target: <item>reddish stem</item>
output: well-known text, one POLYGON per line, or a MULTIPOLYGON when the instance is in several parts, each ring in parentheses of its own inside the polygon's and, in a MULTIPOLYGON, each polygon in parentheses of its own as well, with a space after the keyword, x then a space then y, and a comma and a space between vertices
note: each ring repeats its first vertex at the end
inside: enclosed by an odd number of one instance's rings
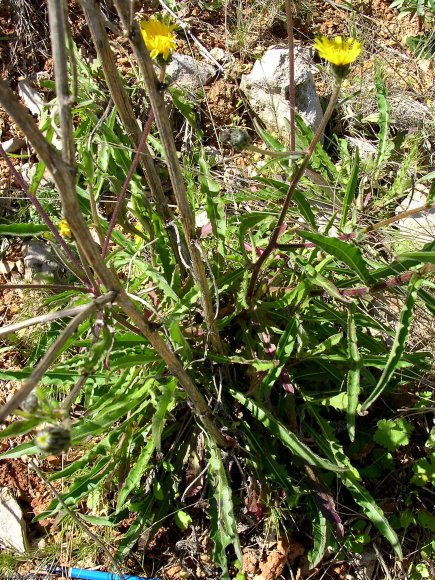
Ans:
POLYGON ((251 278, 247 293, 248 300, 251 299, 254 293, 259 273, 263 264, 274 250, 279 239, 285 230, 284 222, 291 201, 297 185, 304 174, 316 145, 320 138, 330 118, 339 95, 341 82, 337 82, 327 108, 324 114, 320 124, 308 148, 305 156, 299 168, 293 176, 279 217, 276 225, 266 248, 253 267, 251 278))

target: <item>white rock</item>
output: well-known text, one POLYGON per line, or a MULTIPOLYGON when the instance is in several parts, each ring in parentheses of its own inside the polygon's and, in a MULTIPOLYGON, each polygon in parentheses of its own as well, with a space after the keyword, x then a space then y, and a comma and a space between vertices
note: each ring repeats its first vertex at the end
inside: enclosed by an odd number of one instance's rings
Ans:
POLYGON ((360 159, 365 160, 373 159, 377 154, 377 147, 371 142, 366 139, 357 137, 349 137, 351 136, 345 138, 349 143, 351 150, 359 149, 360 159))
POLYGON ((26 142, 22 139, 16 138, 14 137, 2 143, 2 147, 6 153, 14 153, 19 150, 23 148, 26 144, 26 142))
POLYGON ((179 87, 193 90, 207 84, 213 77, 216 73, 216 69, 211 65, 203 61, 197 61, 192 57, 188 55, 181 55, 175 53, 166 70, 168 81, 174 83, 179 87))
POLYGON ((4 546, 15 550, 22 553, 27 551, 29 546, 26 533, 26 527, 21 509, 8 488, 2 487, 0 490, 0 543, 4 546))
MULTIPOLYGON (((268 129, 277 131, 287 136, 288 130, 286 120, 290 118, 289 93, 289 60, 288 49, 268 49, 261 59, 256 62, 251 72, 247 75, 242 76, 240 88, 245 94, 251 107, 265 124, 268 129)), ((311 60, 308 49, 301 47, 295 47, 295 91, 296 109, 310 128, 314 130, 319 126, 322 116, 322 111, 310 69, 311 60)))
POLYGON ((27 80, 22 80, 18 82, 18 94, 22 99, 24 103, 33 115, 40 117, 44 103, 44 102, 39 92, 34 89, 27 80))
MULTIPOLYGON (((426 209, 411 216, 404 218, 397 222, 398 231, 396 236, 397 240, 394 249, 396 253, 400 253, 408 251, 414 251, 419 249, 427 243, 432 242, 435 237, 435 207, 430 210, 426 209)), ((427 203, 427 192, 418 188, 418 186, 395 210, 396 215, 402 212, 417 208, 427 203)))

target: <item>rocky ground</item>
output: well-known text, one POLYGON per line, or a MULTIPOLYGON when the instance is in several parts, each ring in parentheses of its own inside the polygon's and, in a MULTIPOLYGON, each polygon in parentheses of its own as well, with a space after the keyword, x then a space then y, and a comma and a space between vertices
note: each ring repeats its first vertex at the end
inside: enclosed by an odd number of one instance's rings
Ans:
MULTIPOLYGON (((304 0, 295 8, 295 41, 301 60, 305 62, 304 82, 310 97, 301 97, 300 112, 306 111, 314 126, 331 89, 330 77, 313 54, 312 46, 314 34, 356 36, 363 41, 363 53, 344 86, 344 93, 352 97, 337 113, 328 131, 328 140, 335 134, 361 140, 361 120, 375 113, 374 67, 376 59, 381 63, 392 107, 392 124, 397 130, 410 132, 422 129, 426 132, 425 146, 434 159, 435 86, 434 61, 424 56, 418 58, 406 44, 406 36, 427 36, 431 31, 414 17, 398 18, 398 13, 384 0, 359 0, 353 3, 354 12, 345 1, 304 0)), ((287 31, 280 1, 269 2, 183 2, 179 16, 192 35, 179 34, 179 53, 197 61, 201 73, 186 81, 195 92, 206 146, 217 148, 220 130, 234 125, 246 127, 255 140, 253 120, 264 113, 264 106, 256 104, 255 68, 270 48, 286 49, 287 31)), ((45 2, 9 0, 0 2, 0 73, 17 90, 19 81, 27 80, 45 97, 37 79, 51 77, 53 70, 48 33, 45 2)), ((349 562, 330 562, 315 571, 308 571, 307 549, 302 536, 292 538, 291 545, 285 537, 268 537, 267 530, 262 529, 244 548, 245 560, 244 569, 250 579, 265 580, 280 578, 384 578, 384 571, 378 567, 377 555, 358 567, 362 576, 353 575, 356 568, 349 562)), ((197 578, 218 578, 212 563, 209 538, 202 525, 199 504, 197 525, 188 537, 163 525, 147 550, 144 567, 166 579, 197 578)), ((61 553, 64 563, 68 563, 69 549, 76 533, 52 528, 53 521, 33 525, 30 520, 47 506, 51 498, 49 490, 29 468, 24 459, 0 462, 0 487, 7 488, 18 498, 28 530, 28 539, 45 557, 21 566, 22 573, 49 560, 44 550, 50 542, 63 542, 61 553)), ((26 251, 22 242, 0 241, 0 284, 23 283, 26 277, 26 251)), ((0 109, 0 139, 3 144, 12 140, 11 147, 20 154, 12 160, 16 168, 36 160, 22 140, 23 135, 0 109)), ((24 197, 5 164, 0 161, 0 217, 11 217, 16 211, 16 201, 24 197)), ((0 291, 0 320, 3 325, 12 322, 28 305, 28 294, 12 289, 0 291)), ((109 0, 103 3, 109 24, 120 70, 129 73, 134 63, 128 53, 128 42, 117 36, 117 22, 109 0)), ((85 22, 77 2, 69 1, 73 37, 83 55, 94 56, 85 22)), ((20 344, 8 343, 0 351, 0 367, 17 368, 22 362, 20 344)), ((233 171, 249 178, 253 156, 235 155, 233 171)), ((159 2, 136 2, 141 16, 148 16, 160 8, 159 2)), ((423 217, 429 237, 433 236, 434 221, 426 213, 423 217)), ((47 469, 57 467, 58 457, 49 457, 44 461, 47 469)), ((90 566, 95 564, 84 556, 76 565, 90 566)), ((282 84, 276 91, 286 101, 286 86, 282 84)), ((4 384, 0 397, 4 399, 10 384, 4 384)), ((5 450, 8 443, 2 442, 0 450, 5 450)), ((180 84, 182 79, 174 73, 180 84)))

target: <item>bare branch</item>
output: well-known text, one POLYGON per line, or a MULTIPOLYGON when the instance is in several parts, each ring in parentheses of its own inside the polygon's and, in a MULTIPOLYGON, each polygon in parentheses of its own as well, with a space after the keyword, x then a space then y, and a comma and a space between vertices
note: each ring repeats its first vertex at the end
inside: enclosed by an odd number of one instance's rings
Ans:
POLYGON ((82 322, 86 320, 93 312, 109 302, 113 302, 116 297, 116 292, 109 292, 109 293, 96 299, 85 307, 67 326, 41 359, 29 377, 24 383, 20 390, 0 409, 0 421, 3 420, 21 404, 37 385, 53 362, 61 352, 63 347, 82 322))
POLYGON ((75 316, 87 308, 88 304, 68 309, 67 309, 34 317, 20 322, 5 326, 0 329, 0 336, 16 332, 25 328, 36 325, 40 324, 44 324, 48 322, 62 318, 65 318, 75 316))

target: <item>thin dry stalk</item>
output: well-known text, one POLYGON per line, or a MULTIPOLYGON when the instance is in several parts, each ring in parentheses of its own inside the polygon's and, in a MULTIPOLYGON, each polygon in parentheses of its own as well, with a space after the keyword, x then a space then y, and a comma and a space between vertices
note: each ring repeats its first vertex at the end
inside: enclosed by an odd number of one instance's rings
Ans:
MULTIPOLYGON (((80 0, 81 5, 101 64, 109 91, 131 143, 136 150, 140 146, 141 132, 128 96, 123 86, 109 42, 100 9, 94 0, 80 0)), ((185 276, 185 269, 177 236, 173 226, 173 217, 169 208, 168 202, 153 160, 146 145, 140 158, 140 162, 152 195, 155 201, 155 209, 163 223, 173 251, 182 275, 185 276)))
POLYGON ((116 296, 116 292, 109 292, 109 293, 96 299, 85 307, 65 328, 38 363, 29 377, 23 384, 19 391, 0 409, 0 421, 4 420, 6 416, 13 412, 21 404, 37 385, 51 365, 61 352, 68 339, 72 336, 79 326, 98 309, 102 306, 114 300, 116 296))
POLYGON ((162 95, 158 88, 152 61, 145 45, 137 21, 130 22, 130 14, 125 2, 114 0, 125 34, 129 39, 140 68, 154 113, 162 144, 166 153, 169 172, 180 215, 184 233, 190 254, 194 279, 200 290, 204 318, 210 338, 212 347, 218 353, 224 353, 224 347, 219 335, 205 267, 202 257, 202 252, 197 238, 194 215, 188 198, 184 181, 178 159, 171 126, 162 95))
POLYGON ((283 206, 276 225, 270 238, 268 244, 259 258, 255 263, 252 270, 251 280, 248 287, 247 296, 249 300, 253 297, 260 271, 263 265, 272 252, 276 249, 279 239, 285 230, 284 222, 291 201, 297 185, 305 172, 315 147, 321 136, 330 118, 338 98, 341 86, 341 82, 337 81, 336 85, 329 101, 328 106, 307 150, 306 154, 301 164, 293 176, 285 198, 283 206))
POLYGON ((67 309, 34 317, 20 322, 5 326, 0 329, 0 336, 16 332, 26 328, 40 324, 44 324, 51 321, 75 316, 85 309, 88 305, 83 305, 73 308, 67 309))

